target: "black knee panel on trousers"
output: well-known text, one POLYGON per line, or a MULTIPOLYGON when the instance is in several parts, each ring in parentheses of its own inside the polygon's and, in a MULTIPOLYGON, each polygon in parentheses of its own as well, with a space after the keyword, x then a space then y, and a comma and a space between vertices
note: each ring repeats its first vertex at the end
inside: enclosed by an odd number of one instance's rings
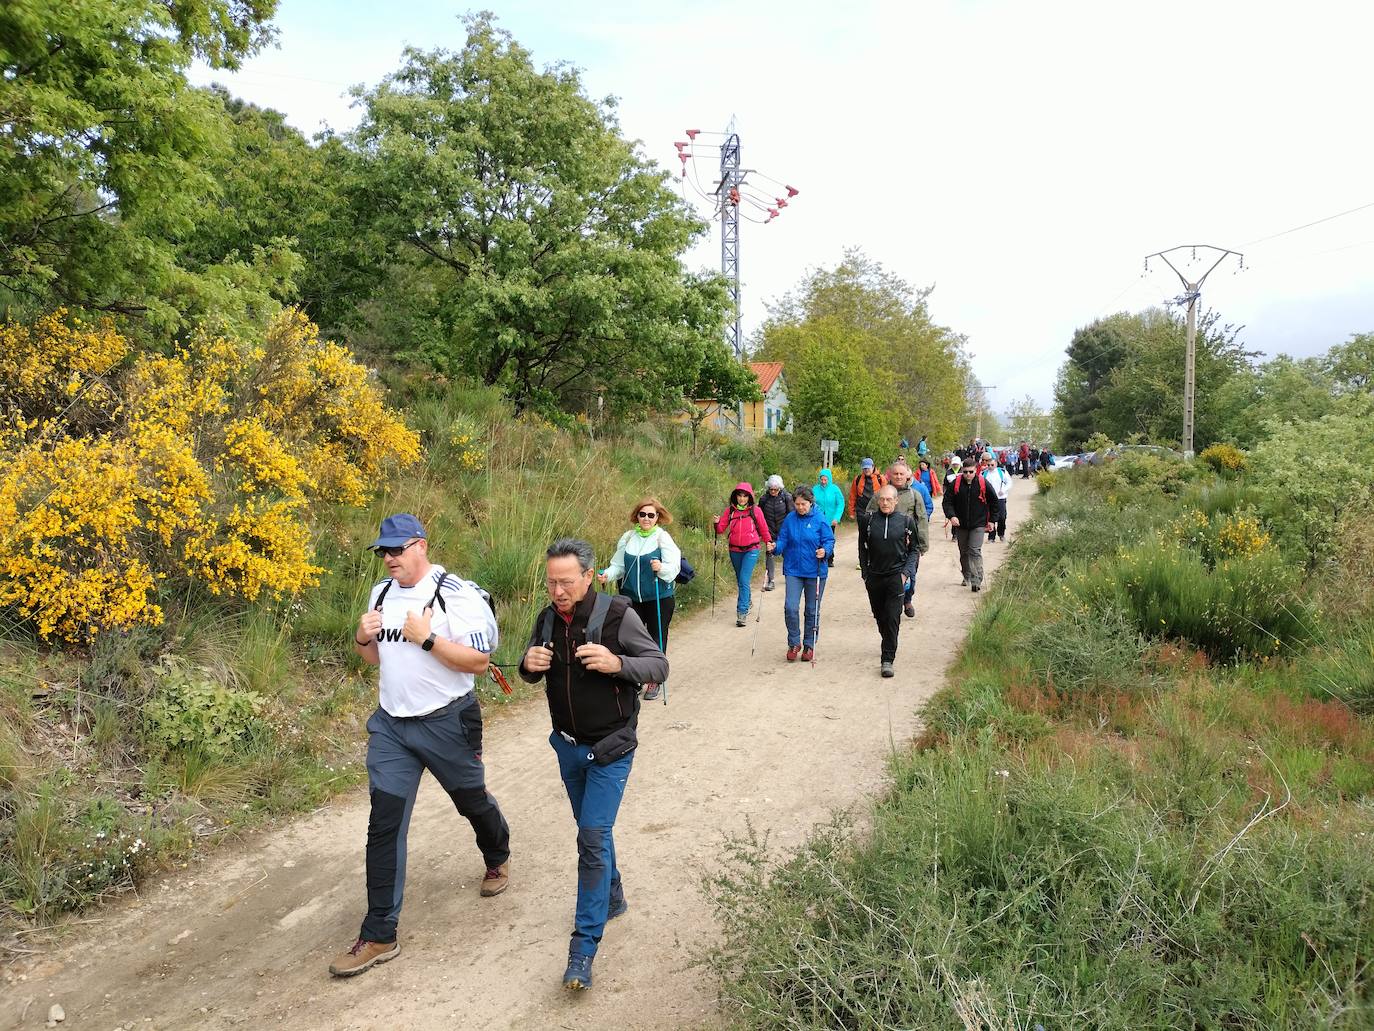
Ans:
POLYGON ((476 788, 458 788, 448 792, 460 814, 469 818, 482 815, 495 805, 494 799, 483 786, 476 788))
POLYGON ((606 871, 608 865, 605 845, 608 828, 600 827, 578 828, 577 841, 579 857, 579 884, 584 888, 591 888, 600 882, 606 871))
POLYGON ((472 825, 478 846, 483 855, 488 867, 495 867, 509 860, 509 828, 494 797, 483 787, 454 789, 448 792, 458 811, 472 825))
POLYGON ((386 913, 393 905, 399 858, 398 834, 405 815, 407 802, 405 798, 374 789, 371 793, 371 807, 368 830, 366 860, 369 910, 374 913, 386 913))

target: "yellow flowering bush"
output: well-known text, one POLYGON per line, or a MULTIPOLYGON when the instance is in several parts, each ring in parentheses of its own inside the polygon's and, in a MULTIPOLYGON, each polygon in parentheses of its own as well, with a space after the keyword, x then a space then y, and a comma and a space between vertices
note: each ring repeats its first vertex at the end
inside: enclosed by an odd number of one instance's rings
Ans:
POLYGON ((1259 554, 1272 546, 1272 536, 1262 528, 1257 518, 1247 514, 1237 514, 1226 519, 1217 530, 1217 549, 1222 556, 1245 558, 1259 554))
POLYGON ((479 473, 486 468, 488 457, 487 445, 473 421, 460 417, 451 424, 449 432, 449 442, 453 449, 453 453, 459 468, 464 472, 479 473))
POLYGON ((1223 443, 1218 443, 1209 446, 1199 454, 1199 458, 1216 471, 1220 473, 1237 473, 1245 471, 1248 463, 1245 453, 1231 444, 1223 443))
POLYGON ((131 357, 129 343, 107 323, 90 324, 57 311, 32 323, 0 326, 0 605, 10 606, 43 637, 87 642, 102 632, 160 623, 159 589, 166 582, 196 580, 213 593, 253 601, 265 592, 281 597, 317 582, 320 569, 312 563, 310 516, 316 502, 363 503, 389 470, 416 460, 419 440, 384 403, 381 390, 345 349, 319 339, 317 329, 295 310, 274 319, 260 343, 199 334, 174 354, 131 357))

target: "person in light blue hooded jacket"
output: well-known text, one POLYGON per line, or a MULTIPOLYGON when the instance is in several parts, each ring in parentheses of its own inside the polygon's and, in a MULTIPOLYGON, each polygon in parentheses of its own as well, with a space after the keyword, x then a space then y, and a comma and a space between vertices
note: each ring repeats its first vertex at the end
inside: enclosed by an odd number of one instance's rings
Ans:
MULTIPOLYGON (((815 506, 819 515, 830 524, 833 536, 846 511, 846 501, 844 492, 834 484, 834 478, 830 469, 824 468, 819 471, 818 481, 812 488, 815 506)), ((834 565, 833 548, 828 563, 834 565)))

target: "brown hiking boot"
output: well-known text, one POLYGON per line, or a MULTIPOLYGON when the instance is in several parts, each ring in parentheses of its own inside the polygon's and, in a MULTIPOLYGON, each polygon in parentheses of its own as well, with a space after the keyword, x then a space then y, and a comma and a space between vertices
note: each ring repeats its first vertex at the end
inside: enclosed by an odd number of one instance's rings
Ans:
POLYGON ((335 958, 329 966, 329 973, 337 977, 345 977, 354 976, 366 971, 375 965, 389 961, 400 954, 399 942, 383 943, 373 942, 359 938, 350 949, 335 958))
POLYGON ((509 860, 495 868, 487 868, 480 889, 480 897, 493 897, 505 891, 509 883, 509 860))

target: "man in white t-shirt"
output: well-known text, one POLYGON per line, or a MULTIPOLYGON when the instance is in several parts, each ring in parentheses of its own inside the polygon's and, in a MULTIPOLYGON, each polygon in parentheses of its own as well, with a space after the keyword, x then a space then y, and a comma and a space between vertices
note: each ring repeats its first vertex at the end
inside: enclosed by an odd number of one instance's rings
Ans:
POLYGON ((329 965, 331 974, 350 977, 399 955, 397 928, 405 878, 407 829, 422 773, 429 769, 473 828, 486 870, 479 893, 485 898, 502 893, 509 883, 509 829, 495 799, 487 792, 482 763, 482 718, 474 687, 475 677, 486 672, 498 641, 498 627, 487 596, 481 589, 430 562, 424 526, 414 515, 402 514, 386 517, 371 549, 382 558, 389 575, 371 589, 367 611, 359 618, 354 650, 367 663, 379 666, 380 706, 367 722, 369 737, 367 760, 371 805, 366 852, 367 912, 356 943, 329 965))
POLYGON ((1007 528, 1007 501, 1012 485, 1012 478, 995 459, 991 453, 984 453, 982 461, 982 470, 985 478, 996 494, 996 511, 990 503, 989 508, 991 529, 987 535, 987 542, 991 543, 999 539, 1005 541, 1007 528))

